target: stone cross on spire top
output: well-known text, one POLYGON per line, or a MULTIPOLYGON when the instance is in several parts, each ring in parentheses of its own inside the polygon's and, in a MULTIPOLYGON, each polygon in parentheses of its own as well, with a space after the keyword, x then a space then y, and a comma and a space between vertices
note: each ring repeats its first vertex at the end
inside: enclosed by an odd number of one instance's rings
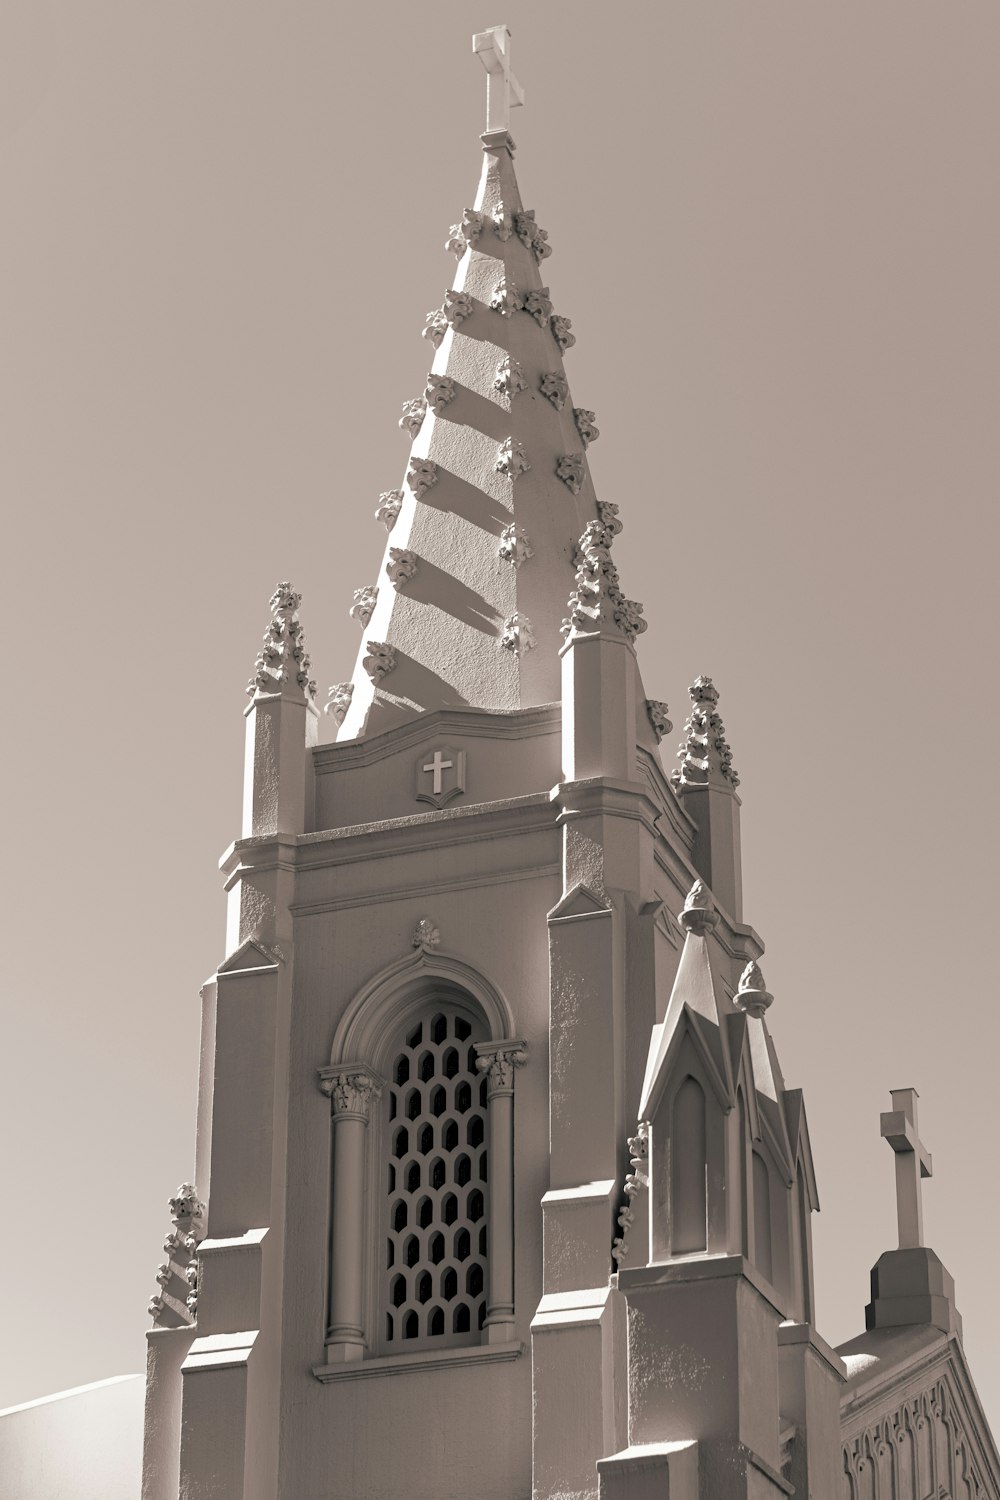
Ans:
POLYGON ((511 71, 510 52, 510 32, 506 25, 500 25, 473 36, 473 49, 480 57, 487 71, 487 133, 510 130, 510 108, 524 104, 524 91, 511 71))
POLYGON ((896 1190, 899 1245, 900 1249, 915 1248, 923 1245, 921 1179, 932 1175, 932 1158, 919 1140, 917 1122, 917 1090, 908 1088, 890 1091, 894 1110, 880 1115, 881 1134, 891 1145, 895 1155, 896 1190))

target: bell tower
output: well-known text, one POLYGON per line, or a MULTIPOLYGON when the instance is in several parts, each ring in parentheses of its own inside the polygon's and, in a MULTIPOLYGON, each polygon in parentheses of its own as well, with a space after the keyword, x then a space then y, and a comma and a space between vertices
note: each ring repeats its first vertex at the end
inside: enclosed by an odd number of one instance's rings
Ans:
POLYGON ((230 907, 224 958, 204 989, 196 1174, 179 1195, 149 1336, 144 1500, 276 1500, 281 1497, 520 1500, 607 1496, 737 1497, 806 1492, 821 1500, 841 1367, 814 1330, 809 1217, 818 1204, 802 1095, 785 1087, 767 1024, 761 941, 742 916, 738 785, 710 677, 695 679, 678 772, 665 773, 659 742, 672 731, 665 702, 647 698, 637 654, 645 613, 624 591, 613 553, 624 520, 616 501, 597 496, 586 455, 599 434, 594 411, 573 402, 566 365, 576 339, 548 284, 549 237, 519 194, 508 113, 523 100, 504 26, 473 38, 489 82, 479 193, 446 237, 455 272, 422 329, 430 362, 424 386, 403 408, 408 460, 371 501, 382 557, 344 605, 362 631, 355 664, 318 715, 298 592, 280 583, 249 688, 243 828, 221 862, 230 907))

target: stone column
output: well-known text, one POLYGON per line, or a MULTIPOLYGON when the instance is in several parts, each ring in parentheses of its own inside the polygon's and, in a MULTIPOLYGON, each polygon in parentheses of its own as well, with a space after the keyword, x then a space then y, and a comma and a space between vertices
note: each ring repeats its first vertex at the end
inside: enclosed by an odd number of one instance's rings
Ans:
POLYGON ((489 1204, 488 1209, 488 1294, 485 1327, 487 1344, 510 1342, 514 1336, 513 1113, 514 1071, 525 1063, 525 1043, 521 1041, 502 1041, 478 1044, 477 1068, 488 1076, 488 1095, 489 1204))
POLYGON ((321 1090, 331 1098, 333 1131, 333 1189, 332 1244, 329 1311, 326 1341, 327 1363, 338 1363, 363 1357, 365 1347, 364 1302, 366 1167, 366 1137, 371 1111, 382 1095, 382 1080, 365 1067, 324 1068, 321 1073, 321 1090))

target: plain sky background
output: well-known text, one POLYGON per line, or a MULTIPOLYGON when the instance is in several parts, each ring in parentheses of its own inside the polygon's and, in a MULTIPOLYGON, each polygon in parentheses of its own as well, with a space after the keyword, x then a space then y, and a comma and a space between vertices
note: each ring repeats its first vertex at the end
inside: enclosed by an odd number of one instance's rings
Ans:
POLYGON ((579 341, 566 360, 576 402, 595 409, 602 436, 589 455, 599 495, 620 502, 626 528, 615 549, 627 593, 645 602, 650 628, 639 644, 647 692, 670 701, 679 742, 689 681, 713 673, 742 785, 746 915, 765 939, 772 1026, 789 1084, 805 1087, 823 1210, 815 1222, 819 1330, 834 1343, 861 1331, 870 1265, 895 1242, 892 1154, 878 1134, 890 1087, 916 1085, 936 1175, 924 1191, 927 1238, 955 1276, 969 1359, 989 1411, 1000 1420, 997 1158, 997 681, 1000 11, 994 0, 777 0, 604 4, 583 0, 505 0, 505 12, 453 0, 420 6, 205 0, 0 0, 0 436, 6 614, 4 961, 0 1117, 6 1209, 0 1406, 140 1367, 170 1193, 192 1171, 199 985, 225 955, 219 854, 239 830, 244 690, 279 578, 297 586, 320 692, 353 668, 352 589, 371 579, 385 540, 373 506, 403 475, 399 405, 421 390, 430 352, 418 334, 455 265, 442 243, 478 183, 486 85, 470 32, 507 20, 528 105, 514 116, 521 190, 555 245, 546 276, 579 341))

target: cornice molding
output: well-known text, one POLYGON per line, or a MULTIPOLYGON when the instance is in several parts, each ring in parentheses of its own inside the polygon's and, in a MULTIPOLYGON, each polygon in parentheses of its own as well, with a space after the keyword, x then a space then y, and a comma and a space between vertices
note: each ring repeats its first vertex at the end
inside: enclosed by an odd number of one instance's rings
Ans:
POLYGON ((441 708, 420 715, 368 739, 349 740, 316 746, 312 752, 316 775, 325 775, 374 763, 440 735, 503 739, 518 739, 558 733, 561 726, 561 705, 557 703, 509 711, 468 708, 455 709, 441 708))
POLYGON ((312 1373, 322 1384, 395 1375, 411 1371, 428 1371, 515 1360, 520 1357, 524 1348, 521 1342, 502 1344, 485 1344, 466 1347, 437 1350, 344 1362, 332 1365, 313 1366, 312 1373))

